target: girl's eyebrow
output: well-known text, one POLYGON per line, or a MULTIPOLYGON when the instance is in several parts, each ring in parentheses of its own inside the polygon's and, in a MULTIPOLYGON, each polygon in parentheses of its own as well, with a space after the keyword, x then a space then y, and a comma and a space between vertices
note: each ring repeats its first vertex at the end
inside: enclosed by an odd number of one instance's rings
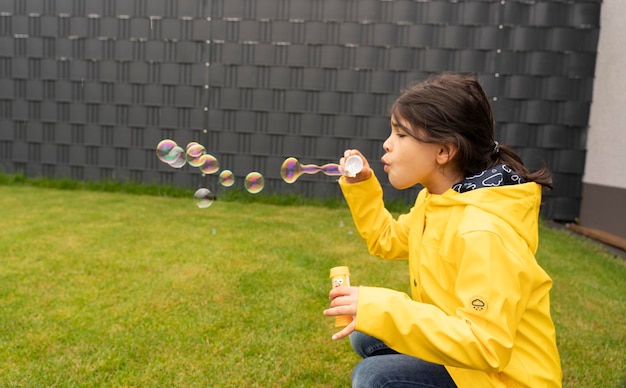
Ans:
POLYGON ((391 124, 393 127, 402 128, 403 128, 399 122, 396 118, 395 115, 391 115, 391 124))
POLYGON ((391 119, 391 126, 402 130, 405 132, 409 133, 409 129, 400 123, 399 123, 395 117, 396 116, 392 116, 391 119))

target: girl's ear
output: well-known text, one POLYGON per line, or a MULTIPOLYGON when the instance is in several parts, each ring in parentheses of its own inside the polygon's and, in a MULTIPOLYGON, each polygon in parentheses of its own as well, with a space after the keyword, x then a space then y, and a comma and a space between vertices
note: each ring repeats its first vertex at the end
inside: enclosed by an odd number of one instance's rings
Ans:
POLYGON ((442 144, 437 154, 437 164, 444 166, 448 164, 452 161, 458 150, 457 146, 451 143, 442 144))

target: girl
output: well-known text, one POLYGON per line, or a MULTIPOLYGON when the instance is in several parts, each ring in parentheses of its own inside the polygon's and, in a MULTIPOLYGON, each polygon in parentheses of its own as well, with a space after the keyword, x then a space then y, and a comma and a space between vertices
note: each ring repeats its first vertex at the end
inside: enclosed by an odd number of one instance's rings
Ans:
MULTIPOLYGON (((549 293, 553 281, 534 259, 538 243, 538 221, 542 187, 551 188, 551 178, 547 168, 532 173, 513 150, 495 141, 493 114, 485 93, 476 78, 455 74, 441 74, 409 88, 396 100, 391 109, 391 133, 383 145, 385 153, 381 160, 390 183, 399 190, 419 184, 423 186, 411 211, 394 219, 384 207, 381 187, 368 163, 356 177, 342 177, 339 182, 352 214, 354 222, 370 253, 389 260, 408 259, 410 278, 411 296, 390 289, 370 287, 336 287, 330 292, 331 306, 323 313, 328 316, 353 315, 353 322, 334 335, 333 340, 349 336, 355 351, 363 358, 352 374, 352 387, 560 387, 562 378, 554 325, 551 319, 549 293)), ((355 154, 365 158, 356 150, 347 150, 340 162, 343 168, 345 158, 355 154)))

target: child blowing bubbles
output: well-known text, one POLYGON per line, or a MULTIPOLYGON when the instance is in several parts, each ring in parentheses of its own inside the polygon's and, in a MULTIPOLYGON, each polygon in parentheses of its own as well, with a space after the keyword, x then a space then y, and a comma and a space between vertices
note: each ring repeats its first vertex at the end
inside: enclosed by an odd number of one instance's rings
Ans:
MULTIPOLYGON (((353 322, 334 335, 333 340, 349 336, 352 346, 363 359, 351 374, 353 387, 407 386, 450 387, 561 387, 562 375, 548 296, 553 282, 534 259, 538 243, 538 220, 542 187, 551 188, 551 177, 546 167, 532 173, 513 150, 495 142, 493 115, 485 92, 474 77, 447 73, 432 77, 407 89, 391 107, 391 133, 383 144, 385 153, 381 160, 390 183, 399 190, 419 184, 423 186, 412 209, 395 220, 384 207, 382 189, 368 162, 356 177, 342 177, 339 182, 356 226, 370 253, 389 260, 409 259, 411 296, 390 289, 371 287, 336 287, 330 291, 331 306, 323 312, 326 316, 353 315, 353 322)), ((358 150, 347 150, 340 162, 355 154, 365 159, 358 150)))

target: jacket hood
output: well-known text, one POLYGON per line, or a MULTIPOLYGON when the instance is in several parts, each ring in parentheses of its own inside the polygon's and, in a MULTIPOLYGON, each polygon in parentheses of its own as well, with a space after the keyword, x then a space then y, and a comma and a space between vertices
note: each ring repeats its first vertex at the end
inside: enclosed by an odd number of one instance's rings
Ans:
POLYGON ((477 188, 466 192, 460 193, 451 188, 439 196, 430 194, 429 204, 437 206, 473 206, 500 218, 510 225, 527 243, 530 249, 535 253, 538 246, 538 219, 541 200, 541 185, 533 182, 528 183, 510 184, 501 186, 477 188))

